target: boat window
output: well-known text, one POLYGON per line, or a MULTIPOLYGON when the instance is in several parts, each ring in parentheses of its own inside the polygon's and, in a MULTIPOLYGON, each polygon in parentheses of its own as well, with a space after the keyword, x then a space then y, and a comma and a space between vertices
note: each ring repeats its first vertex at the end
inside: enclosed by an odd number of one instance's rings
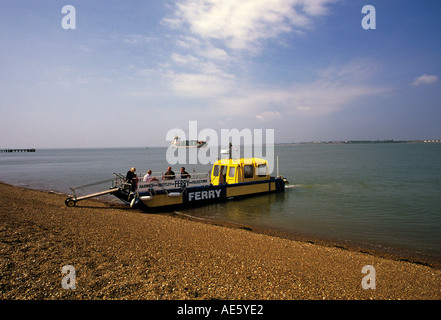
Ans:
POLYGON ((221 166, 220 171, 219 180, 219 184, 225 184, 226 182, 226 176, 227 170, 227 166, 221 166))
POLYGON ((235 169, 237 169, 233 166, 229 167, 229 172, 228 176, 231 178, 233 178, 235 175, 235 169))
POLYGON ((263 177, 267 175, 267 165, 265 164, 259 164, 257 168, 257 174, 259 177, 263 177))
POLYGON ((219 174, 219 166, 217 165, 215 165, 213 169, 213 176, 218 176, 219 174))
POLYGON ((253 178, 253 165, 245 165, 244 168, 244 178, 253 178))

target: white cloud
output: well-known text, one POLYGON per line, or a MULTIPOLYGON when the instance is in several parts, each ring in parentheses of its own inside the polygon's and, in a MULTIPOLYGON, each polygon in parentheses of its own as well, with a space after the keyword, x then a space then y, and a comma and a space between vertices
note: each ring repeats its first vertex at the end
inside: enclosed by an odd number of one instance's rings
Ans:
POLYGON ((180 47, 184 48, 188 48, 190 49, 195 47, 199 47, 201 44, 201 42, 197 39, 195 37, 185 36, 181 36, 176 42, 176 44, 180 47))
POLYGON ((210 60, 222 61, 226 61, 229 60, 229 54, 224 50, 213 46, 209 46, 205 48, 200 50, 200 55, 210 60))
POLYGON ((431 75, 425 74, 421 76, 417 78, 416 78, 412 84, 414 86, 418 86, 423 85, 430 84, 434 83, 438 81, 438 77, 435 75, 431 75))
POLYGON ((245 77, 226 72, 211 62, 201 62, 192 56, 180 55, 173 55, 173 61, 177 64, 183 64, 189 70, 179 70, 168 66, 155 72, 149 69, 139 71, 139 75, 144 75, 150 78, 154 78, 156 82, 168 88, 167 95, 179 101, 192 102, 192 110, 201 117, 219 115, 218 121, 222 121, 222 117, 231 116, 242 117, 268 123, 279 121, 293 117, 297 118, 308 117, 317 117, 336 112, 349 108, 359 99, 383 93, 390 89, 369 84, 368 80, 373 74, 366 75, 366 66, 374 65, 374 63, 362 60, 352 61, 340 66, 334 65, 318 72, 316 77, 313 81, 305 83, 293 83, 283 86, 273 87, 263 84, 253 84, 245 77))
POLYGON ((256 115, 256 118, 261 121, 267 121, 280 120, 282 119, 282 115, 277 111, 265 111, 256 115))
POLYGON ((357 81, 361 81, 369 78, 379 71, 380 69, 379 65, 375 61, 365 58, 358 58, 354 59, 343 65, 337 64, 333 64, 326 68, 318 72, 320 77, 327 80, 332 81, 344 81, 349 80, 352 82, 357 81))
POLYGON ((263 121, 281 120, 288 116, 305 117, 303 116, 312 117, 320 116, 339 111, 349 107, 356 100, 370 95, 384 93, 388 89, 361 84, 338 83, 319 80, 313 82, 304 84, 293 84, 284 88, 273 89, 267 88, 250 88, 248 91, 241 88, 236 91, 230 97, 222 97, 218 99, 218 104, 222 105, 222 110, 231 115, 239 115, 246 116, 254 114, 258 120, 263 121))
POLYGON ((196 98, 199 99, 210 98, 208 97, 214 98, 221 95, 227 94, 232 91, 233 86, 232 77, 228 75, 213 75, 198 73, 180 73, 176 74, 172 73, 167 76, 170 86, 174 93, 179 96, 196 98))
POLYGON ((247 79, 248 53, 257 54, 268 39, 279 41, 282 35, 286 33, 294 34, 303 32, 311 27, 314 19, 327 13, 327 5, 336 0, 217 0, 178 0, 173 7, 173 12, 162 20, 162 24, 177 30, 173 37, 176 45, 174 52, 170 53, 169 65, 162 74, 172 92, 179 97, 202 99, 211 98, 210 105, 218 107, 232 114, 243 114, 248 111, 252 111, 252 118, 262 121, 281 120, 282 112, 271 107, 273 106, 287 110, 294 100, 298 102, 294 109, 298 106, 300 111, 305 111, 304 106, 310 104, 303 94, 293 95, 293 88, 289 87, 278 89, 259 88, 247 79))
POLYGON ((249 62, 247 52, 257 53, 267 39, 279 39, 283 33, 294 33, 307 31, 313 24, 313 19, 327 13, 327 5, 336 0, 240 0, 182 0, 177 2, 171 15, 163 20, 163 24, 180 30, 173 37, 176 47, 170 54, 168 62, 157 72, 156 79, 161 82, 169 89, 168 93, 176 99, 189 99, 193 109, 200 117, 218 115, 219 124, 227 116, 269 123, 286 119, 290 117, 315 117, 339 111, 349 107, 358 99, 387 91, 388 89, 368 84, 369 79, 381 68, 371 59, 355 59, 342 65, 334 64, 325 69, 318 71, 314 80, 306 83, 292 83, 277 87, 263 83, 257 84, 247 77, 247 69, 255 64, 249 62))
POLYGON ((123 42, 126 44, 133 45, 146 44, 151 42, 154 38, 139 34, 132 34, 124 37, 123 42))
POLYGON ((175 9, 171 17, 164 18, 162 22, 173 28, 187 27, 193 35, 206 40, 220 41, 230 49, 249 50, 258 49, 262 41, 277 37, 284 33, 301 31, 311 26, 313 18, 323 15, 327 12, 327 4, 334 2, 335 0, 257 0, 182 0, 176 4, 175 9))
POLYGON ((344 65, 338 66, 334 65, 319 72, 317 77, 314 81, 306 83, 294 83, 283 87, 273 88, 265 86, 257 86, 243 85, 239 83, 232 85, 228 96, 218 97, 217 102, 225 112, 234 115, 254 115, 258 120, 263 121, 281 120, 287 116, 306 117, 316 117, 339 111, 350 107, 356 100, 369 96, 386 92, 390 89, 367 84, 367 80, 372 74, 368 77, 365 73, 365 68, 357 64, 368 65, 373 65, 373 62, 361 61, 351 61, 344 65))
POLYGON ((191 55, 185 55, 185 56, 180 54, 174 53, 171 57, 172 61, 178 64, 184 64, 182 65, 193 64, 199 62, 199 59, 191 55))
POLYGON ((358 99, 368 96, 385 92, 386 88, 377 87, 361 83, 343 83, 318 80, 309 84, 293 85, 289 98, 290 103, 286 105, 285 110, 287 114, 308 115, 314 116, 327 114, 339 111, 346 108, 350 107, 352 103, 358 99))

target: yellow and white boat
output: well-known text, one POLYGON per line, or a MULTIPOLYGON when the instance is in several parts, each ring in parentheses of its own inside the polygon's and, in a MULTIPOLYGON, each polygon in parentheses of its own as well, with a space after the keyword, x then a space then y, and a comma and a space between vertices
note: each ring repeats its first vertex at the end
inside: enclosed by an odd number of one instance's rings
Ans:
POLYGON ((135 208, 152 209, 174 206, 190 206, 201 203, 210 203, 229 200, 233 198, 250 196, 267 193, 284 191, 287 180, 281 176, 270 177, 267 160, 257 158, 230 159, 219 159, 213 165, 212 169, 209 173, 201 174, 193 173, 190 177, 177 174, 171 179, 166 180, 161 173, 153 174, 150 181, 144 181, 141 176, 136 177, 134 184, 128 183, 122 175, 118 174, 109 190, 83 197, 74 196, 66 199, 66 205, 73 206, 79 201, 96 195, 111 194, 135 208))

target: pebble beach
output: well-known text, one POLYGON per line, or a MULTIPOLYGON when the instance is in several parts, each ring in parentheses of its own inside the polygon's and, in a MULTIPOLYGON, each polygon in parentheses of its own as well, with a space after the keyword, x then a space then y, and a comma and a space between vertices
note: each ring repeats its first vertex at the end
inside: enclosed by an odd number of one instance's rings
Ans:
POLYGON ((17 187, 0 183, 0 299, 5 300, 127 300, 194 300, 198 299, 295 300, 386 300, 439 300, 441 296, 441 267, 435 266, 344 247, 290 239, 253 230, 249 228, 193 219, 177 212, 149 214, 118 204, 95 200, 86 200, 71 208, 65 206, 66 195, 17 187), (75 290, 62 288, 62 268, 67 265, 75 267, 76 276, 75 290), (365 276, 370 276, 370 288, 363 288, 365 276), (365 266, 373 266, 375 274, 362 271, 365 266), (372 275, 375 282, 372 288, 372 275))

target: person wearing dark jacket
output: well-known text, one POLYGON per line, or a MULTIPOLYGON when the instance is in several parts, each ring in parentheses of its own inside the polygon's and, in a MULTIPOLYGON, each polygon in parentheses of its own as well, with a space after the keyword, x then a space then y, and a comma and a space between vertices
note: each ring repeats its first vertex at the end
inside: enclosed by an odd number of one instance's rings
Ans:
POLYGON ((164 175, 164 180, 171 180, 175 179, 175 173, 173 172, 171 167, 168 167, 168 168, 164 175))
POLYGON ((130 189, 132 192, 136 190, 137 182, 136 172, 136 168, 133 167, 127 172, 126 177, 126 182, 131 184, 131 189, 130 189))

